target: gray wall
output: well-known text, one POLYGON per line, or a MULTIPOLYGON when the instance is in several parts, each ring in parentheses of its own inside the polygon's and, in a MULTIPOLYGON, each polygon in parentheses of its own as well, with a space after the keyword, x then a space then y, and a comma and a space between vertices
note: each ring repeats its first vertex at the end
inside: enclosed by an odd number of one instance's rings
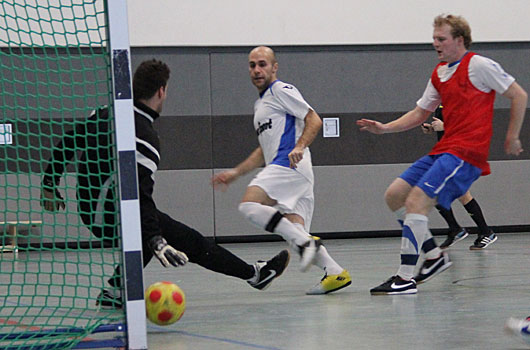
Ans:
MULTIPOLYGON (((359 132, 354 120, 364 117, 388 121, 413 108, 421 95, 436 61, 431 45, 367 45, 363 46, 275 47, 280 66, 278 78, 296 85, 307 100, 322 117, 340 117, 341 138, 324 138, 320 135, 311 147, 316 177, 316 205, 312 228, 315 233, 382 231, 398 229, 393 216, 386 208, 383 201, 384 190, 409 164, 429 150, 435 142, 434 137, 423 135, 418 129, 399 134, 378 136, 359 132)), ((156 125, 161 134, 162 152, 161 168, 158 173, 155 196, 161 209, 207 235, 227 236, 260 235, 263 231, 248 224, 238 213, 237 205, 253 173, 241 179, 224 192, 214 192, 209 184, 212 173, 235 165, 246 157, 257 145, 252 125, 252 105, 258 94, 248 79, 247 58, 249 47, 225 48, 150 48, 132 48, 133 69, 143 60, 154 57, 166 61, 172 69, 169 97, 163 113, 156 125)), ((530 212, 525 204, 530 198, 529 174, 530 151, 517 158, 505 156, 502 148, 509 115, 507 99, 499 97, 496 104, 491 155, 493 174, 480 179, 471 190, 482 206, 489 224, 495 226, 530 225, 530 212)), ((527 65, 530 54, 530 42, 474 44, 474 51, 498 61, 528 91, 530 87, 527 65)), ((474 225, 459 204, 455 204, 455 213, 463 225, 474 225)), ((523 146, 528 148, 530 124, 527 120, 522 133, 523 146)), ((433 227, 444 227, 443 222, 436 213, 431 215, 433 227)))
MULTIPOLYGON (((386 121, 392 120, 413 107, 423 91, 436 60, 431 45, 403 45, 276 47, 280 65, 279 78, 296 85, 307 100, 322 117, 340 117, 341 138, 323 138, 320 134, 311 147, 316 178, 316 204, 312 233, 347 233, 360 234, 398 229, 393 216, 386 208, 383 199, 385 189, 410 163, 427 152, 435 142, 435 137, 422 134, 420 130, 412 130, 404 133, 378 136, 359 132, 354 120, 365 117, 386 121)), ((253 173, 241 179, 224 192, 214 192, 210 185, 210 179, 214 172, 232 167, 245 158, 257 145, 252 123, 252 105, 258 94, 248 79, 247 54, 249 47, 155 48, 132 48, 133 69, 143 60, 154 57, 166 61, 172 69, 169 96, 162 117, 155 123, 161 137, 162 157, 160 169, 156 176, 155 197, 160 209, 209 236, 227 237, 266 234, 245 221, 237 211, 238 203, 253 173)), ((493 226, 530 225, 529 198, 530 152, 526 151, 519 158, 504 156, 503 145, 509 115, 507 100, 499 97, 496 104, 491 155, 493 174, 478 180, 471 190, 482 206, 489 224, 493 226)), ((530 42, 519 43, 475 44, 474 51, 497 60, 526 90, 530 91, 530 77, 526 69, 530 56, 530 42)), ((68 213, 58 215, 40 214, 37 193, 0 193, 0 208, 17 208, 7 213, 7 220, 19 212, 36 214, 48 224, 78 223, 75 201, 70 202, 68 213)), ((25 173, 32 170, 32 176, 0 175, 0 182, 39 185, 39 174, 49 154, 32 153, 21 157, 31 161, 18 164, 15 171, 25 173)), ((14 130, 22 130, 27 127, 27 119, 36 118, 26 111, 23 118, 15 114, 7 116, 14 122, 14 130)), ((473 225, 459 204, 454 204, 456 215, 463 225, 473 225)), ((522 135, 523 147, 529 148, 530 122, 524 123, 522 135)), ((17 140, 20 145, 32 145, 40 134, 17 140)), ((445 227, 437 213, 432 213, 432 228, 445 227)), ((72 110, 71 119, 85 118, 88 110, 72 110)), ((98 93, 90 96, 95 108, 98 104, 98 93)), ((44 238, 51 231, 52 227, 44 225, 44 238)), ((83 237, 90 235, 81 225, 79 229, 83 237)), ((6 105, 17 105, 7 97, 6 105)), ((3 156, 11 156, 7 147, 3 156)), ((75 199, 73 191, 67 198, 75 199)))

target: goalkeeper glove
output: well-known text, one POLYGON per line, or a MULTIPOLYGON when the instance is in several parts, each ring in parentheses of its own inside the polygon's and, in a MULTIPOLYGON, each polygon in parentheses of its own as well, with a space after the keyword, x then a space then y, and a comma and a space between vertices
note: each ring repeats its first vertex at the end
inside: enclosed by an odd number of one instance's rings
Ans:
POLYGON ((170 264, 176 267, 185 265, 188 261, 186 254, 175 249, 170 245, 167 242, 163 237, 157 235, 150 239, 149 245, 154 254, 164 267, 168 267, 170 264))

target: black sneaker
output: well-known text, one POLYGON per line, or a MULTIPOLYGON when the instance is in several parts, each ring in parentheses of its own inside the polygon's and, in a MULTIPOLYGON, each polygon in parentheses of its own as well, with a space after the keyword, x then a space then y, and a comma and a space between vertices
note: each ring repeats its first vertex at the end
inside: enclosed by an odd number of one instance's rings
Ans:
POLYGON ((481 250, 486 248, 497 240, 497 237, 493 231, 490 231, 490 235, 488 236, 480 236, 475 240, 474 244, 470 246, 470 250, 481 250))
POLYGON ((370 292, 373 295, 388 295, 411 294, 417 294, 416 281, 413 279, 407 281, 396 275, 391 277, 384 283, 376 287, 371 289, 370 292))
POLYGON ((119 290, 103 289, 98 296, 96 302, 96 306, 100 306, 105 309, 123 309, 123 300, 121 296, 121 292, 119 290))
POLYGON ((455 232, 450 232, 447 237, 445 241, 439 246, 442 249, 446 249, 450 247, 456 243, 466 238, 469 234, 465 228, 463 228, 459 231, 455 232))
POLYGON ((260 290, 264 290, 269 287, 273 280, 281 275, 287 266, 290 259, 290 255, 288 250, 283 250, 267 262, 261 261, 256 262, 255 267, 257 275, 256 281, 247 281, 251 286, 255 288, 260 290))
POLYGON ((452 263, 449 259, 449 255, 445 252, 442 252, 438 258, 432 259, 426 259, 423 263, 422 267, 420 269, 418 274, 415 278, 417 284, 420 284, 426 282, 440 273, 444 271, 452 265, 452 263))

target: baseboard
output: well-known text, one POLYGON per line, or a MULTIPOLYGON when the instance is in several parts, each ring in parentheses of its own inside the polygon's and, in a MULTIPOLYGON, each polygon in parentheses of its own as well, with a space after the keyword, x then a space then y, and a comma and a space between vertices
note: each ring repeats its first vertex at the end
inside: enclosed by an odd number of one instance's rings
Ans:
MULTIPOLYGON (((54 242, 32 243, 28 245, 27 243, 19 244, 18 247, 24 249, 38 250, 43 249, 90 249, 109 248, 113 245, 97 241, 83 241, 79 242, 54 242)), ((382 230, 380 231, 337 232, 315 233, 312 234, 319 237, 324 240, 329 239, 344 239, 367 238, 401 237, 401 230, 382 230)), ((263 235, 230 236, 208 237, 206 238, 211 239, 220 244, 227 243, 246 243, 273 242, 282 241, 281 235, 273 234, 261 234, 263 235)), ((498 234, 507 233, 513 233, 530 232, 530 225, 507 225, 503 226, 491 226, 491 229, 498 234)), ((447 234, 447 229, 431 229, 433 235, 438 236, 447 234)), ((477 227, 465 227, 472 234, 477 234, 477 227)))

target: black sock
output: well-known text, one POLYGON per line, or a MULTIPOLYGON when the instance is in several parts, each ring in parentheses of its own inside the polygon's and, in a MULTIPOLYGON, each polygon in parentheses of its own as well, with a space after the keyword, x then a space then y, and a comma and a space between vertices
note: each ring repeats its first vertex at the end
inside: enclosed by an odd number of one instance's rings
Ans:
POLYGON ((482 211, 478 203, 475 199, 470 200, 464 207, 473 220, 477 225, 482 236, 486 236, 490 234, 490 229, 485 221, 482 211))
POLYGON ((451 232, 457 232, 461 230, 461 227, 456 220, 456 219, 451 208, 448 210, 439 205, 436 205, 436 208, 445 220, 449 226, 450 233, 451 232))

